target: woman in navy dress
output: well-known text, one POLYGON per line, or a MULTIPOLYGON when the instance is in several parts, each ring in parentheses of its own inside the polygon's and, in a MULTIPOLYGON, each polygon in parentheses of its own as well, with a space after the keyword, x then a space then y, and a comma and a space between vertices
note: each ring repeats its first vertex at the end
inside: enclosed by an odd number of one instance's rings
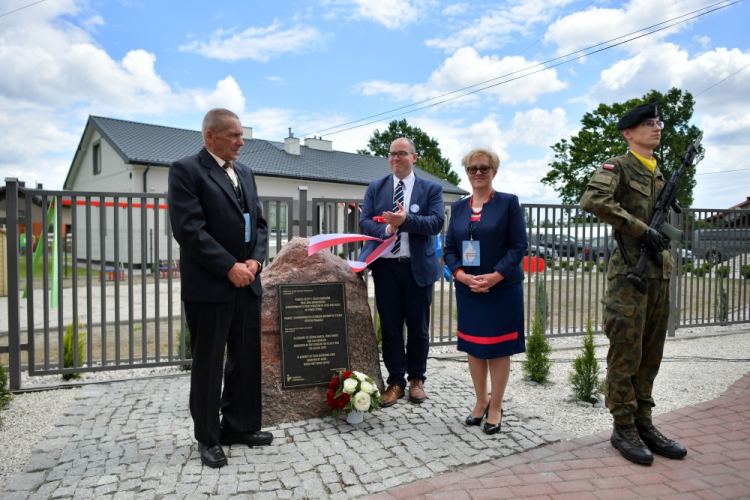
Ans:
POLYGON ((466 425, 480 425, 486 415, 484 431, 489 434, 497 433, 501 427, 503 397, 510 372, 510 355, 525 352, 522 281, 525 277, 520 265, 525 254, 527 245, 525 219, 517 196, 494 191, 492 184, 500 163, 498 156, 493 152, 485 149, 475 149, 465 156, 462 161, 472 187, 472 197, 452 203, 450 222, 445 241, 444 260, 455 279, 458 320, 458 350, 467 353, 469 368, 477 397, 474 409, 466 420, 466 425), (487 382, 488 368, 491 382, 491 397, 488 399, 487 382))

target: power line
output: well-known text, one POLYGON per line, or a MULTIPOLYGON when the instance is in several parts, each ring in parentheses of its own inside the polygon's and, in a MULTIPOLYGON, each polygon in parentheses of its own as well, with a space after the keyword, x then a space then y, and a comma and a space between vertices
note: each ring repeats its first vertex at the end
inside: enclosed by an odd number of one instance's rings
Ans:
POLYGON ((0 15, 0 17, 2 17, 27 8, 37 4, 41 3, 46 0, 38 0, 38 1, 16 9, 5 13, 0 15))
MULTIPOLYGON (((387 118, 391 118, 408 114, 435 106, 441 105, 447 102, 480 92, 484 90, 527 77, 588 56, 595 54, 658 32, 683 23, 740 2, 743 0, 736 0, 731 3, 678 22, 638 36, 586 53, 566 61, 562 61, 556 64, 528 73, 480 88, 470 91, 458 96, 449 98, 442 101, 392 115, 387 118)), ((377 123, 380 119, 333 132, 328 133, 327 135, 333 135, 350 130, 377 123)), ((528 69, 545 64, 543 62, 525 69, 528 69)), ((517 70, 515 73, 521 72, 517 70)), ((397 109, 403 109, 404 107, 397 109)))
POLYGON ((720 84, 735 75, 739 73, 750 66, 750 65, 747 65, 734 73, 728 76, 711 86, 699 93, 699 94, 695 95, 696 98, 702 94, 706 92, 720 84))
MULTIPOLYGON (((520 73, 590 50, 653 28, 658 27, 701 11, 706 11, 689 18, 629 39, 619 43, 610 45, 598 50, 585 53, 579 56, 542 69, 491 85, 442 101, 395 115, 407 114, 441 104, 453 100, 464 97, 482 90, 506 83, 577 60, 655 33, 738 3, 743 0, 735 0, 727 4, 725 0, 721 1, 676 17, 626 34, 543 62, 487 80, 403 106, 355 120, 302 135, 319 134, 374 118, 400 111, 486 84, 515 74, 520 73), (724 4, 717 8, 713 8, 720 4, 724 4)), ((328 133, 328 136, 375 123, 381 120, 376 120, 353 127, 328 133)))
POLYGON ((706 175, 721 174, 739 171, 745 171, 750 170, 750 168, 740 168, 742 169, 737 169, 721 171, 711 172, 701 173, 697 173, 695 174, 696 176, 701 175, 706 175))

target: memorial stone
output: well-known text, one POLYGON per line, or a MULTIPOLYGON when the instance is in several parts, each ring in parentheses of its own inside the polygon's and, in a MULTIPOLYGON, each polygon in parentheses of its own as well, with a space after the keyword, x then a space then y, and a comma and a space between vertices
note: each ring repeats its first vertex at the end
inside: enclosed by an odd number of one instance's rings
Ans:
MULTIPOLYGON (((263 412, 263 426, 324 416, 330 413, 325 401, 327 386, 323 385, 293 387, 290 383, 285 390, 282 380, 282 364, 279 289, 294 290, 313 290, 317 287, 290 287, 287 285, 320 284, 343 284, 345 295, 345 321, 349 368, 370 375, 375 381, 382 393, 384 388, 380 367, 377 340, 373 331, 372 316, 368 301, 367 290, 361 277, 352 271, 345 260, 325 250, 308 257, 309 238, 294 238, 286 244, 268 267, 262 271, 263 293, 261 332, 263 412)), ((337 302, 330 293, 319 293, 320 305, 329 304, 335 310, 337 302)), ((290 375, 301 371, 287 365, 285 372, 290 375)), ((313 346, 317 339, 301 339, 313 346)), ((331 352, 328 346, 322 351, 331 352)))

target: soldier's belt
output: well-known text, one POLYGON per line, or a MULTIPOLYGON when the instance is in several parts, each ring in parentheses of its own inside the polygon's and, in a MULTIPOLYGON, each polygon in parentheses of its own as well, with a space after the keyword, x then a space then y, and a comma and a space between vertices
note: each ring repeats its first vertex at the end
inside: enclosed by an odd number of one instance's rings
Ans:
POLYGON ((640 238, 630 235, 621 233, 620 238, 622 243, 625 247, 640 250, 640 238))

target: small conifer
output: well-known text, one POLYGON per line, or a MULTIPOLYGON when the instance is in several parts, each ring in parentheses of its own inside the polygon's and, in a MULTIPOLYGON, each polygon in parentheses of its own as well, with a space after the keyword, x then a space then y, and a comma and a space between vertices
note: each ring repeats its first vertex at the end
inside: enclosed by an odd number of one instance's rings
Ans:
POLYGON ((526 359, 523 363, 523 373, 531 380, 538 383, 543 383, 547 381, 550 372, 551 362, 549 358, 552 348, 544 335, 544 331, 542 325, 542 316, 539 312, 535 315, 532 328, 532 332, 526 342, 526 359))
POLYGON ((593 332, 593 322, 589 316, 586 325, 586 333, 583 339, 583 346, 582 350, 576 357, 573 364, 573 371, 569 373, 569 382, 572 387, 574 395, 580 400, 595 403, 594 394, 600 390, 600 368, 595 356, 595 348, 593 332))

